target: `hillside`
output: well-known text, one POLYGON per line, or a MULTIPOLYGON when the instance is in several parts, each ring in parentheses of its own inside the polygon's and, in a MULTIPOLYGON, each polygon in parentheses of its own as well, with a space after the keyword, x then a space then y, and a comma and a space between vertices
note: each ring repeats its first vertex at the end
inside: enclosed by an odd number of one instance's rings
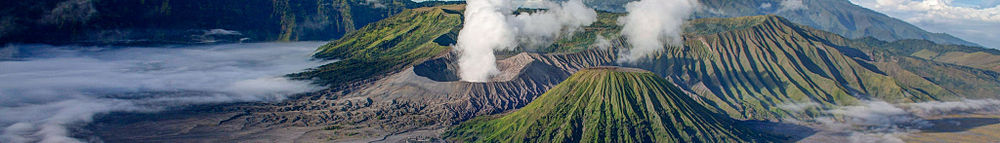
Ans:
POLYGON ((774 120, 790 116, 795 117, 812 116, 790 114, 782 109, 781 105, 800 103, 817 103, 824 106, 853 104, 857 99, 875 99, 893 102, 911 102, 949 100, 961 98, 980 98, 994 96, 984 91, 1000 91, 992 88, 973 88, 978 87, 997 87, 1000 83, 990 78, 991 74, 964 67, 929 61, 923 64, 941 66, 917 66, 908 60, 888 60, 892 58, 909 58, 908 55, 891 54, 878 47, 861 46, 858 42, 830 33, 795 24, 778 16, 752 16, 745 17, 718 19, 712 18, 693 20, 687 28, 686 43, 684 48, 670 48, 656 61, 639 65, 668 78, 701 97, 711 107, 716 107, 732 116, 737 118, 774 120), (948 74, 931 73, 939 71, 949 71, 948 74), (894 67, 902 65, 908 68, 894 67))
POLYGON ((461 5, 447 5, 449 6, 418 8, 404 11, 396 15, 362 28, 357 32, 353 32, 340 39, 319 47, 313 58, 328 60, 340 60, 335 62, 299 73, 289 75, 299 79, 315 79, 316 84, 331 86, 342 86, 347 83, 376 79, 400 71, 430 58, 447 52, 456 34, 461 23, 461 5))
POLYGON ((524 107, 514 112, 495 118, 488 117, 475 119, 463 123, 444 135, 451 140, 471 142, 749 142, 766 141, 773 138, 755 132, 747 128, 736 125, 734 120, 714 113, 703 107, 670 83, 650 72, 638 69, 610 67, 595 67, 577 72, 524 107))
POLYGON ((1000 72, 1000 50, 956 45, 948 45, 934 44, 933 42, 924 40, 902 40, 891 42, 887 42, 868 39, 860 39, 857 41, 864 43, 870 47, 882 49, 897 55, 907 55, 921 59, 970 67, 1000 72))
MULTIPOLYGON (((885 41, 891 41, 907 39, 921 39, 933 41, 939 43, 978 46, 977 44, 960 39, 947 34, 928 32, 904 21, 855 5, 846 0, 802 0, 803 9, 782 10, 780 3, 785 0, 698 0, 706 8, 696 13, 696 18, 723 17, 735 17, 774 14, 786 18, 792 22, 835 33, 852 39, 856 38, 873 37, 885 41)), ((603 10, 623 12, 625 4, 633 0, 584 0, 587 4, 603 10)))
MULTIPOLYGON (((1000 85, 995 72, 989 70, 990 65, 995 63, 988 60, 974 60, 970 58, 993 59, 992 50, 974 47, 935 44, 921 40, 903 40, 895 42, 887 42, 871 39, 852 40, 835 34, 798 25, 777 15, 725 18, 708 18, 691 20, 685 28, 685 47, 668 47, 665 52, 652 61, 628 66, 650 70, 676 83, 683 89, 699 96, 704 103, 736 118, 747 119, 773 120, 790 117, 806 117, 815 115, 815 109, 850 104, 860 99, 876 99, 897 102, 912 102, 995 97, 1000 85), (805 110, 812 113, 792 115, 779 106, 796 103, 816 103, 822 105, 818 108, 805 110), (933 60, 912 56, 920 50, 946 52, 933 60)), ((585 42, 578 43, 561 41, 593 41, 594 34, 603 31, 616 31, 619 27, 613 25, 595 24, 582 33, 559 41, 555 45, 574 45, 578 48, 593 45, 585 42)), ((628 43, 612 34, 601 34, 612 39, 612 49, 628 47, 628 43)), ((612 14, 607 16, 602 15, 601 19, 614 19, 617 15, 612 14)), ((572 52, 580 50, 556 50, 556 52, 572 52)))
POLYGON ((36 1, 6 1, 1 3, 0 18, 0 44, 13 43, 84 44, 140 45, 159 44, 187 44, 227 42, 292 41, 327 40, 338 39, 343 35, 371 23, 396 14, 406 9, 438 4, 433 2, 420 4, 407 0, 213 0, 209 1, 197 0, 38 0, 36 1))

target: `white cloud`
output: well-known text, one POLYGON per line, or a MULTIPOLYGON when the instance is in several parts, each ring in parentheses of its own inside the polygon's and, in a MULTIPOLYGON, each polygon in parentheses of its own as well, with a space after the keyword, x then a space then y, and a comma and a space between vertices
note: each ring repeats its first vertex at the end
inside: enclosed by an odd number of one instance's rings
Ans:
POLYGON ((909 111, 918 115, 923 116, 931 116, 946 115, 950 113, 973 112, 996 111, 1000 111, 1000 100, 992 99, 988 99, 974 100, 964 99, 966 100, 943 102, 937 101, 917 103, 903 104, 903 106, 908 108, 909 111))
POLYGON ((601 35, 597 35, 597 37, 594 42, 594 46, 600 49, 604 50, 609 49, 612 45, 611 41, 605 37, 601 35))
MULTIPOLYGON (((882 101, 862 101, 858 105, 835 107, 822 112, 830 116, 822 116, 806 121, 801 121, 793 119, 784 119, 790 123, 810 125, 820 130, 833 133, 836 138, 846 139, 846 142, 864 143, 873 142, 904 142, 900 138, 924 128, 934 125, 923 118, 975 112, 980 113, 996 112, 1000 107, 1000 100, 990 99, 975 100, 965 99, 964 100, 943 102, 937 101, 914 103, 893 104, 882 101)), ((820 107, 819 104, 808 102, 804 103, 779 105, 783 110, 794 112, 800 112, 805 108, 820 107)))
POLYGON ((316 42, 291 43, 231 44, 211 46, 150 48, 146 47, 113 48, 95 47, 56 47, 40 45, 13 45, 32 50, 41 55, 34 55, 21 61, 4 61, 0 64, 0 96, 0 126, 3 130, 0 136, 0 142, 78 142, 67 128, 90 122, 96 114, 112 112, 153 112, 169 107, 197 104, 256 101, 274 101, 281 100, 292 94, 312 91, 318 88, 311 85, 306 81, 294 81, 282 78, 281 75, 324 64, 309 58, 314 49, 324 43, 316 42))
POLYGON ((571 0, 558 4, 546 1, 530 1, 525 3, 548 9, 544 11, 532 13, 526 13, 519 15, 512 15, 517 5, 507 0, 472 0, 467 2, 465 13, 465 21, 463 29, 460 31, 455 50, 459 55, 458 59, 460 75, 463 81, 476 82, 487 82, 491 76, 498 73, 494 50, 512 50, 521 44, 527 50, 550 45, 558 37, 565 32, 571 33, 580 27, 589 25, 596 20, 596 11, 587 7, 579 0, 571 0))
POLYGON ((516 45, 516 34, 513 26, 506 21, 513 9, 507 0, 471 0, 467 2, 465 13, 465 19, 462 30, 459 33, 457 44, 454 49, 459 55, 458 60, 461 79, 465 81, 478 82, 485 82, 493 75, 497 74, 499 71, 496 66, 495 59, 494 50, 513 49, 516 45))
POLYGON ((539 12, 522 14, 516 16, 515 20, 510 20, 517 29, 519 41, 524 48, 531 50, 549 46, 558 38, 562 35, 567 35, 579 30, 583 26, 588 26, 597 20, 597 15, 596 11, 584 5, 582 1, 578 0, 572 0, 559 4, 547 2, 541 7, 548 10, 539 12))
POLYGON ((799 10, 803 10, 809 8, 805 5, 804 5, 802 0, 785 0, 780 3, 780 7, 781 6, 777 11, 778 12, 792 11, 799 10))
POLYGON ((626 63, 635 62, 662 51, 667 46, 679 46, 683 44, 681 40, 681 34, 683 31, 681 27, 695 9, 699 7, 698 1, 693 0, 643 0, 627 3, 626 8, 628 15, 621 17, 618 21, 619 25, 623 25, 622 33, 633 47, 629 50, 620 52, 619 62, 626 63))
POLYGON ((772 4, 770 3, 764 2, 766 3, 762 3, 759 7, 761 9, 768 9, 772 7, 772 4))
POLYGON ((1000 33, 1000 7, 995 4, 983 4, 980 8, 964 6, 951 0, 850 0, 855 4, 884 13, 890 16, 904 20, 932 32, 944 32, 969 41, 979 43, 987 47, 996 48, 1000 48, 1000 37, 997 33, 1000 33))

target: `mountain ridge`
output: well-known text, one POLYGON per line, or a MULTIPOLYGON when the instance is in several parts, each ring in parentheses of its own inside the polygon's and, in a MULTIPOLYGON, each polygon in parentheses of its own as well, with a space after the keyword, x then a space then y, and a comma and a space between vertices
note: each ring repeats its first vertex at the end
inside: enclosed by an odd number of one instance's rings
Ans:
MULTIPOLYGON (((944 33, 931 33, 904 21, 883 14, 851 3, 847 0, 801 0, 803 8, 783 9, 780 5, 784 0, 743 0, 739 1, 723 0, 697 0, 705 7, 695 13, 695 18, 728 17, 735 17, 774 14, 784 17, 796 23, 839 34, 849 38, 873 37, 885 41, 893 41, 907 39, 924 39, 943 44, 956 44, 983 47, 978 44, 966 41, 944 33)), ((625 4, 634 0, 584 0, 586 4, 599 9, 616 12, 624 12, 625 4)))
POLYGON ((641 69, 599 66, 580 70, 524 107, 501 117, 473 119, 465 122, 443 135, 450 140, 473 142, 533 142, 544 141, 567 142, 730 142, 736 141, 743 142, 765 141, 774 137, 754 133, 748 128, 734 125, 736 121, 710 112, 664 79, 648 71, 641 69))

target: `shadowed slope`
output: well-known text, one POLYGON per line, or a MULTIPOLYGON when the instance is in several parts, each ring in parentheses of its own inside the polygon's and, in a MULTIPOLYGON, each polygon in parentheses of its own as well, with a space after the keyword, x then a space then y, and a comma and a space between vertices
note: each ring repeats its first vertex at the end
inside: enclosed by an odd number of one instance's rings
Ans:
POLYGON ((667 81, 650 72, 638 69, 607 67, 599 67, 579 71, 523 108, 499 118, 482 118, 474 119, 460 125, 444 135, 454 140, 477 142, 655 142, 738 142, 767 140, 771 137, 755 133, 745 127, 733 126, 737 121, 714 113, 703 107, 667 81))
POLYGON ((859 98, 874 98, 892 101, 928 100, 928 95, 909 95, 891 78, 882 74, 880 70, 864 63, 869 57, 865 54, 834 43, 846 41, 842 39, 823 37, 806 28, 798 26, 776 16, 753 16, 734 18, 718 19, 714 18, 693 20, 686 28, 687 33, 685 47, 669 49, 655 60, 637 65, 669 78, 695 94, 700 95, 700 100, 737 118, 750 119, 779 119, 790 115, 777 107, 783 104, 810 102, 826 105, 840 105, 855 102, 859 98))

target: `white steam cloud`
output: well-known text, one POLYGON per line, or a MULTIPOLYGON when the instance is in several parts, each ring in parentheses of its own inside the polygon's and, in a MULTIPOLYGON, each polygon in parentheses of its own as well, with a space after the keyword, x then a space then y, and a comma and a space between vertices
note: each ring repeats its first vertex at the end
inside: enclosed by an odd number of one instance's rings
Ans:
POLYGON ((494 50, 505 50, 512 49, 516 46, 515 41, 515 33, 512 26, 507 21, 509 15, 513 10, 508 0, 468 0, 465 12, 465 19, 463 27, 459 34, 455 50, 461 55, 458 60, 461 80, 475 82, 484 82, 488 80, 490 76, 499 73, 495 61, 494 50))
POLYGON ((682 25, 699 5, 696 0, 642 0, 628 3, 626 7, 628 14, 618 20, 619 25, 623 25, 622 34, 627 38, 628 42, 632 45, 631 49, 620 52, 619 63, 634 62, 652 55, 663 50, 664 46, 678 46, 682 45, 682 40, 681 33, 683 32, 682 25))
POLYGON ((308 59, 315 48, 323 44, 319 42, 292 43, 232 44, 211 46, 150 48, 57 47, 37 45, 14 45, 33 50, 41 55, 33 55, 21 61, 0 61, 0 92, 0 142, 82 142, 73 137, 73 129, 91 121, 95 115, 111 112, 153 112, 172 107, 198 104, 263 101, 275 101, 284 99, 289 95, 317 90, 307 81, 297 81, 285 79, 281 75, 324 64, 308 59))
POLYGON ((571 34, 579 29, 583 26, 587 26, 593 23, 597 20, 597 15, 596 11, 586 6, 579 0, 572 0, 560 4, 562 5, 551 2, 544 2, 542 7, 547 9, 546 11, 523 14, 516 16, 516 20, 513 20, 519 32, 519 40, 526 49, 530 50, 545 47, 550 45, 560 36, 564 34, 571 34))
POLYGON ((803 2, 802 0, 785 0, 781 2, 780 5, 781 6, 776 12, 780 13, 781 12, 792 11, 799 10, 803 10, 808 8, 803 2))
POLYGON ((491 76, 499 73, 496 64, 496 58, 493 50, 512 50, 522 44, 528 50, 550 45, 554 40, 565 33, 571 33, 583 26, 587 26, 596 21, 596 11, 587 7, 579 0, 572 0, 558 4, 550 2, 542 2, 541 7, 548 10, 539 12, 513 15, 516 6, 510 0, 467 0, 464 25, 459 34, 455 51, 460 55, 458 60, 460 76, 463 81, 476 82, 487 82, 491 76))
MULTIPOLYGON (((860 105, 837 107, 823 112, 836 116, 818 117, 811 121, 805 122, 792 119, 785 120, 799 124, 811 124, 821 130, 828 132, 833 132, 834 139, 840 139, 844 141, 831 141, 835 142, 904 142, 901 138, 924 128, 934 125, 924 118, 966 113, 988 113, 1000 110, 1000 100, 991 99, 975 100, 966 99, 959 101, 941 102, 937 101, 916 103, 893 104, 882 101, 862 101, 860 105)), ((815 103, 799 103, 778 106, 788 111, 799 112, 804 108, 821 107, 815 103)), ((813 141, 808 138, 805 142, 813 141)), ((820 139, 829 142, 832 140, 820 139)))

